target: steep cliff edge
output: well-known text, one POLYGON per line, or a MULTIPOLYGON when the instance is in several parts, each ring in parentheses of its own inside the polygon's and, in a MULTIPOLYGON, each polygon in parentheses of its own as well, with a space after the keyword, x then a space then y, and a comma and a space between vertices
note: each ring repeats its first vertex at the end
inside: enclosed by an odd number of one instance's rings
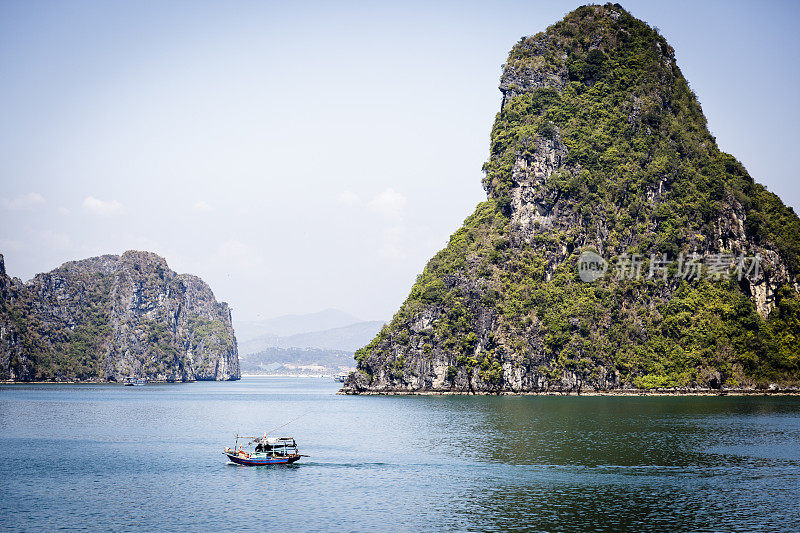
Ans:
POLYGON ((106 380, 119 381, 130 375, 156 380, 224 380, 239 379, 240 375, 236 342, 227 303, 218 303, 207 284, 195 276, 176 273, 169 269, 164 259, 150 252, 128 251, 120 256, 107 255, 66 263, 53 271, 38 275, 26 283, 8 277, 0 254, 0 379, 25 381, 36 380, 106 380))
POLYGON ((348 377, 342 391, 348 393, 434 391, 485 392, 575 391, 673 387, 695 389, 799 384, 800 376, 800 219, 779 198, 752 180, 740 162, 717 148, 698 102, 676 64, 673 50, 659 33, 615 4, 581 7, 542 33, 519 40, 510 53, 501 78, 502 103, 491 133, 490 158, 484 166, 487 199, 451 238, 447 247, 430 260, 398 312, 370 344, 355 353, 359 369, 348 377))

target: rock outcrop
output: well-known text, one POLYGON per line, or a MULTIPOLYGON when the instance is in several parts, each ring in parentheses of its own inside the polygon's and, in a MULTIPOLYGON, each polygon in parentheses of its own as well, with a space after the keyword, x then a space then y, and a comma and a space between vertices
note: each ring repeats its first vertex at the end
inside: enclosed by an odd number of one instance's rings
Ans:
POLYGON ((342 391, 350 393, 415 392, 526 392, 670 388, 689 389, 796 385, 800 380, 800 218, 777 197, 755 182, 738 161, 718 149, 698 102, 676 64, 673 50, 659 33, 615 4, 581 7, 542 33, 520 40, 510 52, 501 79, 502 104, 492 129, 489 161, 484 166, 487 199, 428 264, 397 314, 369 345, 357 352, 358 370, 349 376, 342 391), (596 279, 582 279, 580 258, 590 251, 603 269, 596 279))
POLYGON ((53 271, 37 275, 26 283, 7 275, 0 254, 0 379, 26 381, 48 380, 59 381, 119 381, 129 376, 168 381, 217 380, 234 380, 240 378, 237 348, 228 305, 216 301, 209 286, 196 276, 174 273, 162 257, 149 252, 129 251, 120 256, 107 255, 66 263, 53 271))

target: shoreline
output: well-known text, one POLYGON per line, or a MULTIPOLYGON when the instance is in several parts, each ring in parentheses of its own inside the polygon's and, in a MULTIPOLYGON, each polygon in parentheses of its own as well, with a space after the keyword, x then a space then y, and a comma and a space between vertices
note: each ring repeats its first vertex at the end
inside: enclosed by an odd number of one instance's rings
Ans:
MULTIPOLYGON (((268 375, 264 374, 242 374, 239 379, 231 380, 199 380, 177 381, 155 380, 148 380, 146 384, 182 384, 202 382, 230 382, 241 381, 241 378, 307 378, 334 379, 334 375, 273 374, 268 375)), ((64 381, 46 380, 0 380, 0 385, 29 384, 49 384, 56 385, 60 384, 81 385, 91 385, 95 384, 104 385, 126 385, 121 381, 90 380, 82 381, 72 381, 68 380, 64 381)))
POLYGON ((800 389, 794 388, 786 389, 738 389, 716 390, 711 389, 691 390, 656 389, 650 390, 628 389, 601 391, 501 391, 494 392, 488 391, 455 391, 449 390, 403 391, 396 390, 388 391, 356 391, 340 389, 336 394, 340 395, 363 396, 517 396, 581 396, 656 397, 681 396, 704 397, 735 396, 800 396, 800 389))
MULTIPOLYGON (((559 396, 658 397, 675 397, 679 396, 698 397, 743 396, 800 396, 800 387, 787 387, 789 388, 759 389, 649 389, 633 389, 570 391, 547 390, 539 391, 501 391, 437 390, 369 390, 357 391, 341 388, 336 393, 337 395, 358 396, 559 396)), ((116 385, 125 386, 124 382, 104 381, 22 381, 0 380, 0 385, 42 384, 47 385, 116 385)), ((334 376, 320 375, 280 374, 271 375, 257 374, 242 374, 240 379, 227 381, 239 381, 243 378, 291 378, 314 379, 332 379, 334 376)), ((147 381, 147 384, 180 384, 195 383, 199 380, 172 382, 160 380, 147 381)))
MULTIPOLYGON (((68 380, 64 381, 46 380, 0 380, 0 385, 31 384, 41 384, 56 385, 60 384, 79 385, 120 385, 125 386, 124 381, 87 380, 83 381, 72 381, 68 380)), ((147 380, 146 384, 168 384, 172 385, 193 383, 200 382, 215 382, 218 380, 192 380, 182 381, 152 380, 147 380)), ((238 380, 222 380, 219 382, 234 381, 239 381, 238 380)))
POLYGON ((328 374, 313 375, 311 374, 297 374, 285 373, 283 374, 242 374, 241 377, 255 378, 278 377, 284 378, 288 377, 293 378, 318 378, 331 379, 336 376, 333 374, 328 375, 328 374))

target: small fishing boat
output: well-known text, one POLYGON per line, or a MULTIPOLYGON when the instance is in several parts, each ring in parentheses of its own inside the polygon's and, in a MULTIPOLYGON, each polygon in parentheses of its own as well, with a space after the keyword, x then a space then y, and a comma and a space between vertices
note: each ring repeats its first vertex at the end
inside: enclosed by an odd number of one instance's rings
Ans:
POLYGON ((223 453, 227 456, 230 461, 239 465, 254 466, 280 464, 291 464, 309 455, 300 455, 295 441, 292 437, 272 438, 265 435, 258 437, 251 437, 241 436, 237 434, 235 444, 233 449, 226 447, 223 453), (243 445, 239 445, 240 439, 245 441, 243 445))
POLYGON ((339 374, 338 374, 333 377, 334 381, 342 383, 344 383, 347 377, 348 377, 348 373, 341 373, 339 374))
POLYGON ((147 382, 148 381, 144 378, 138 378, 132 376, 125 378, 124 386, 144 386, 147 382))

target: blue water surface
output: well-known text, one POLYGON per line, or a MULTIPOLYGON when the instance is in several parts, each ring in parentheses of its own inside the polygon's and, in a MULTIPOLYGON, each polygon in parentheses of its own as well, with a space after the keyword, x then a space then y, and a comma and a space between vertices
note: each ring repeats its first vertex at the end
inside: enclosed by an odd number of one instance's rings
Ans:
POLYGON ((335 395, 338 383, 322 378, 245 378, 237 383, 150 384, 146 386, 25 384, 0 386, 0 529, 31 531, 69 530, 270 531, 620 531, 770 531, 800 529, 800 397, 554 397, 422 396, 356 397, 335 395), (221 452, 237 432, 258 434, 300 416, 274 436, 294 436, 306 458, 294 466, 242 467, 229 464, 221 452))

